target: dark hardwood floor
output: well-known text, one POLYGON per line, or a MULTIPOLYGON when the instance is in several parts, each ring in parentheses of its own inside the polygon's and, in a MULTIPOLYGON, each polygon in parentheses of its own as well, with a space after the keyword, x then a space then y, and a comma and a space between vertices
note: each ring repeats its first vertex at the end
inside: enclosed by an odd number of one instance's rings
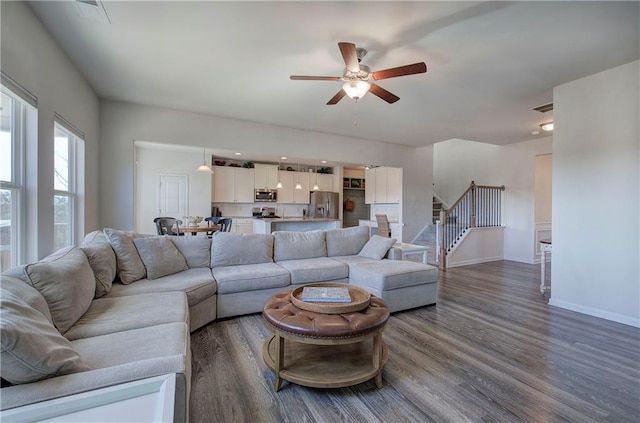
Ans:
POLYGON ((553 422, 640 422, 640 329, 548 306, 539 293, 539 267, 506 260, 451 269, 441 273, 438 305, 393 314, 383 334, 391 355, 383 371, 383 388, 377 389, 372 381, 343 389, 313 389, 283 382, 283 389, 277 393, 273 390, 274 376, 262 360, 262 346, 269 333, 258 314, 214 322, 192 334, 191 422, 553 422))

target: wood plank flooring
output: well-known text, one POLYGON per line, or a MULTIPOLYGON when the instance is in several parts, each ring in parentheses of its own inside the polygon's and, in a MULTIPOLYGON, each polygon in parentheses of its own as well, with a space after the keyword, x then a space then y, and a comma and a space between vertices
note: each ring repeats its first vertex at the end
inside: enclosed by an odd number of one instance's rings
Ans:
POLYGON ((383 371, 383 388, 377 389, 373 381, 342 389, 313 389, 283 382, 283 389, 277 393, 273 390, 274 376, 262 360, 262 346, 269 333, 259 314, 214 322, 192 334, 192 356, 191 422, 540 422, 640 422, 640 329, 548 306, 539 293, 539 266, 506 261, 499 261, 441 271, 438 305, 392 314, 383 336, 389 347, 389 360, 383 371))

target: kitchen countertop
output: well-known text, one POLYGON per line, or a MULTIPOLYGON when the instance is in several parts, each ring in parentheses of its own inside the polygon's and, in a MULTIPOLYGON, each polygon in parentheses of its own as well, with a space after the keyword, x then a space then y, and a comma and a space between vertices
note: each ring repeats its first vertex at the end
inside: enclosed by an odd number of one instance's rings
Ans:
POLYGON ((303 222, 324 221, 337 221, 340 219, 324 218, 314 218, 292 217, 286 217, 284 218, 254 218, 257 220, 269 222, 303 222))

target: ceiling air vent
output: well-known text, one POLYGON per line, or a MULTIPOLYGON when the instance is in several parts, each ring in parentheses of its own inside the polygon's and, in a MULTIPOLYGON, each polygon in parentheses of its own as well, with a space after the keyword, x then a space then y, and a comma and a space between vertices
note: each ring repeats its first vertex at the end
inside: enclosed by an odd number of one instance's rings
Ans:
POLYGON ((544 105, 542 105, 534 108, 531 110, 537 111, 541 113, 545 113, 553 110, 553 103, 549 103, 544 105))

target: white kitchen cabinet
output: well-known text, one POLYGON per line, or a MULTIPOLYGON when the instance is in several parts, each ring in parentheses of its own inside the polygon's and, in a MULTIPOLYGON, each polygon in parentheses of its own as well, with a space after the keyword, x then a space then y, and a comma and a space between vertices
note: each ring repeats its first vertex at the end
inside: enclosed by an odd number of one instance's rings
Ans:
POLYGON ((365 189, 365 203, 370 204, 375 204, 393 203, 397 204, 401 203, 402 193, 402 168, 381 167, 365 170, 365 178, 366 182, 365 189))
POLYGON ((280 180, 284 188, 278 189, 278 203, 287 204, 308 204, 309 202, 310 182, 309 173, 305 172, 280 171, 280 180), (296 191, 295 186, 298 181, 300 182, 302 189, 296 191))
POLYGON ((251 234, 253 233, 253 219, 249 218, 234 218, 232 222, 232 229, 231 231, 236 233, 251 234))
POLYGON ((221 203, 254 203, 254 169, 250 169, 230 167, 215 167, 213 177, 213 201, 221 203))
POLYGON ((255 188, 276 189, 277 184, 278 180, 278 165, 255 164, 255 171, 254 184, 255 188))
POLYGON ((315 182, 315 176, 317 176, 317 180, 320 192, 321 191, 339 192, 336 188, 334 180, 336 179, 335 175, 329 174, 310 174, 310 184, 312 188, 315 182))

